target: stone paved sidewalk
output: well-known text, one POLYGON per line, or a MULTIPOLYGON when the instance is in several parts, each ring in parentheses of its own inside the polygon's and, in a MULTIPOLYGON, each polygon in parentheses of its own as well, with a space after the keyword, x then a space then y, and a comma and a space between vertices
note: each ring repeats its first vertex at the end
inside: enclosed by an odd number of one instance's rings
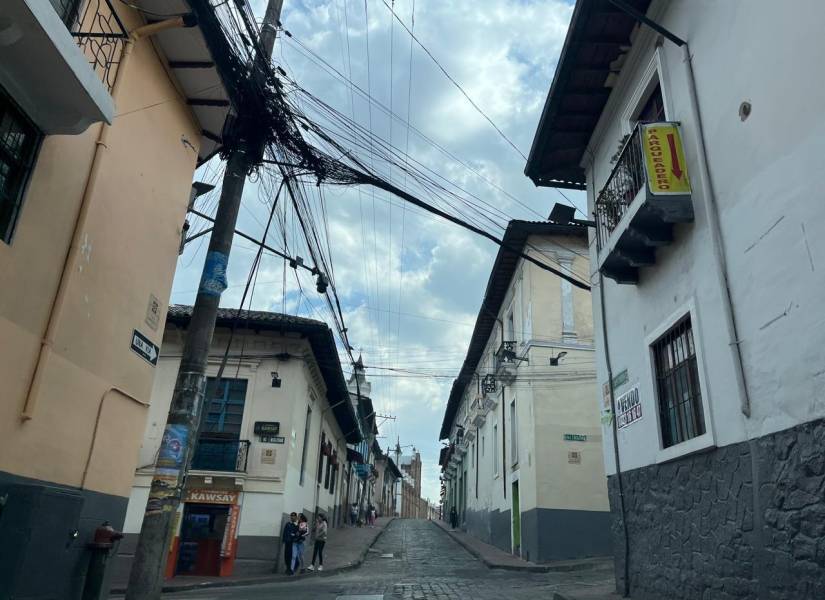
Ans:
MULTIPOLYGON (((178 592, 187 590, 252 585, 283 581, 289 581, 311 577, 326 577, 358 567, 363 562, 372 546, 393 518, 378 518, 375 528, 346 526, 329 530, 327 543, 324 550, 324 572, 306 572, 296 576, 288 576, 283 574, 219 577, 198 577, 180 576, 164 582, 163 592, 178 592)), ((109 598, 121 598, 125 592, 125 582, 114 582, 109 598)), ((307 544, 305 559, 308 563, 311 558, 312 546, 307 544)))
POLYGON ((612 566, 612 558, 603 557, 572 560, 557 561, 539 564, 523 560, 498 548, 483 542, 477 538, 458 529, 452 530, 448 524, 442 521, 432 521, 468 551, 490 568, 546 573, 547 572, 563 572, 603 568, 607 565, 612 566))

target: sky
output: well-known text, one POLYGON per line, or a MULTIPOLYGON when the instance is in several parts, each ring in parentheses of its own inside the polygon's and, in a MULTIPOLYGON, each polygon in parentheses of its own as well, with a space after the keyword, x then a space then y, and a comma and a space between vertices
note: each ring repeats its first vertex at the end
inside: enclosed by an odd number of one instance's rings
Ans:
MULTIPOLYGON (((272 59, 300 86, 372 132, 375 137, 407 153, 413 162, 452 183, 468 201, 490 204, 510 218, 545 219, 556 201, 585 206, 581 193, 537 188, 523 175, 525 160, 474 106, 483 112, 523 154, 528 154, 572 13, 572 3, 561 0, 332 0, 285 0, 281 22, 292 37, 280 32, 272 59), (390 7, 465 93, 459 90, 392 15, 390 7), (368 91, 369 103, 354 86, 368 91), (390 120, 386 108, 398 117, 390 120)), ((493 243, 379 191, 324 185, 314 192, 322 236, 330 256, 350 342, 365 364, 379 423, 382 449, 400 443, 404 455, 418 449, 423 461, 422 496, 439 501, 438 436, 452 380, 461 367, 497 249, 493 243)), ((278 257, 264 253, 247 307, 329 320, 329 313, 309 274, 291 269, 278 257)), ((189 243, 179 261, 170 302, 193 304, 206 250, 206 236, 189 243)), ((274 191, 253 175, 246 187, 237 229, 262 238, 274 191)), ((223 307, 238 308, 255 254, 255 245, 236 236, 229 265, 229 285, 220 302, 223 307)), ((267 243, 307 258, 294 215, 285 202, 267 243)), ((215 159, 196 173, 199 180, 218 182, 222 164, 215 159)), ((199 209, 214 213, 218 189, 198 200, 199 209)), ((400 187, 408 185, 402 173, 379 170, 400 187)), ((263 17, 266 0, 251 0, 256 16, 263 17)), ((341 352, 344 375, 351 373, 348 356, 341 352)), ((488 231, 500 236, 503 231, 489 222, 488 231)), ((206 226, 194 219, 192 233, 206 226)))

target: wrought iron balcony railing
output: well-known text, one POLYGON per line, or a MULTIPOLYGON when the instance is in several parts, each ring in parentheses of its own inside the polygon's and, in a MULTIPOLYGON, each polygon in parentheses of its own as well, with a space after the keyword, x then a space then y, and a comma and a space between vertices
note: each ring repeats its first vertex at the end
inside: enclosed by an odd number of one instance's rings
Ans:
POLYGON ((481 390, 483 395, 495 394, 497 391, 497 384, 495 376, 492 374, 488 374, 481 380, 481 390))
POLYGON ((646 177, 643 160, 640 129, 638 125, 630 135, 619 153, 618 159, 605 185, 599 194, 595 204, 598 250, 604 248, 611 232, 614 230, 640 190, 644 187, 646 177))
POLYGON ((195 470, 234 472, 246 472, 250 440, 226 439, 208 436, 201 436, 197 444, 191 466, 195 470))
POLYGON ((515 366, 517 362, 516 352, 517 346, 517 341, 503 341, 500 346, 495 355, 496 363, 496 370, 499 371, 502 367, 515 366))
POLYGON ((89 61, 90 65, 111 92, 128 34, 113 5, 111 0, 51 0, 52 4, 89 61))

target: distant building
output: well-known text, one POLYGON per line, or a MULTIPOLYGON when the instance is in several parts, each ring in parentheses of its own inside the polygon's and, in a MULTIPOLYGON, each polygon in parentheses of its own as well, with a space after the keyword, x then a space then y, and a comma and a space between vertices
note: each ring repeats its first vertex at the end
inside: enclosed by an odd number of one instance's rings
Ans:
POLYGON ((352 505, 356 504, 357 519, 363 522, 367 519, 369 507, 375 503, 375 483, 378 473, 374 464, 377 457, 375 450, 381 450, 376 443, 377 429, 376 416, 371 397, 371 385, 366 376, 362 360, 360 356, 354 366, 354 370, 347 383, 350 402, 356 417, 357 430, 361 441, 348 445, 347 456, 346 489, 346 517, 347 519, 352 505))
MULTIPOLYGON (((220 309, 209 358, 207 397, 199 438, 187 477, 165 573, 166 578, 183 575, 212 576, 271 573, 276 565, 280 571, 281 533, 291 511, 305 514, 312 524, 315 514, 324 514, 333 528, 346 509, 346 469, 347 443, 357 443, 360 435, 330 328, 324 323, 290 315, 258 311, 241 311, 222 379, 215 379, 236 320, 236 309, 220 309)), ((141 525, 192 310, 189 306, 170 307, 140 458, 129 503, 125 527, 126 537, 119 546, 118 577, 126 578, 141 525)))
POLYGON ((825 597, 825 400, 825 322, 821 299, 825 284, 825 203, 822 199, 825 85, 810 74, 822 71, 824 3, 802 0, 781 6, 766 0, 709 2, 632 0, 628 2, 665 31, 656 31, 609 1, 578 0, 525 172, 537 185, 585 190, 597 226, 590 237, 599 391, 613 522, 617 584, 634 598, 818 599, 825 597))
POLYGON ((451 389, 439 436, 449 444, 441 453, 444 518, 455 508, 461 528, 485 542, 534 562, 610 554, 610 516, 602 457, 602 434, 597 406, 592 400, 596 390, 591 306, 588 292, 518 256, 520 251, 582 282, 588 282, 586 226, 564 223, 511 221, 504 235, 504 243, 495 260, 463 366, 451 389))
POLYGON ((396 516, 396 489, 400 484, 402 474, 391 457, 382 451, 376 442, 374 446, 374 452, 375 460, 374 465, 376 472, 372 495, 379 516, 396 516))
POLYGON ((116 529, 122 528, 156 370, 156 347, 160 341, 195 170, 219 150, 224 121, 233 110, 233 81, 223 81, 216 65, 226 58, 227 39, 180 19, 164 24, 172 27, 130 39, 148 20, 141 9, 159 6, 155 1, 3 0, 0 4, 0 303, 0 492, 3 507, 0 516, 0 596, 77 599, 84 591, 95 530, 106 520, 116 529))
POLYGON ((400 469, 403 475, 399 492, 399 516, 403 518, 426 519, 431 516, 429 501, 421 496, 422 463, 419 451, 413 450, 413 454, 400 457, 400 469))

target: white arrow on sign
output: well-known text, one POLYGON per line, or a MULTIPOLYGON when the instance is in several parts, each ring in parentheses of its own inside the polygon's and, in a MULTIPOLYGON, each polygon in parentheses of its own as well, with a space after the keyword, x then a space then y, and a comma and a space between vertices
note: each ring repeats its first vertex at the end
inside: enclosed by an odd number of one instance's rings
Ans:
POLYGON ((136 330, 133 330, 133 336, 131 344, 131 349, 137 354, 154 366, 155 364, 156 366, 159 353, 159 348, 147 337, 136 330))

